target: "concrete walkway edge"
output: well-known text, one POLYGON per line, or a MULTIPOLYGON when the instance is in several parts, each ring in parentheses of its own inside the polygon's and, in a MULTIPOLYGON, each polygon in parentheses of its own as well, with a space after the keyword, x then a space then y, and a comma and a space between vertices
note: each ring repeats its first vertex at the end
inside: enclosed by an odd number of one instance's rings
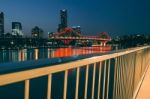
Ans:
POLYGON ((133 97, 133 99, 150 99, 150 61, 149 63, 144 74, 143 75, 140 82, 139 83, 138 88, 137 86, 137 91, 135 93, 133 97))

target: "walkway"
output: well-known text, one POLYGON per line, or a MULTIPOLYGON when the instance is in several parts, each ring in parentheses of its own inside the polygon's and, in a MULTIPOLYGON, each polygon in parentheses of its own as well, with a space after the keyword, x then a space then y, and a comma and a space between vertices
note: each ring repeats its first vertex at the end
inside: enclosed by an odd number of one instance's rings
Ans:
POLYGON ((150 65, 147 71, 144 79, 140 89, 139 88, 139 92, 136 99, 150 99, 150 65))

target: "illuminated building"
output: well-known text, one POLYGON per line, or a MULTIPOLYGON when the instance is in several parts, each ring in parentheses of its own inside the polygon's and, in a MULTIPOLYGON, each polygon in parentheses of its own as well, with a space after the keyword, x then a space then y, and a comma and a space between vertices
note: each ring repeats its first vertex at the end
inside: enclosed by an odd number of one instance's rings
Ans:
POLYGON ((60 10, 60 20, 61 22, 58 27, 58 32, 62 31, 68 26, 67 23, 67 10, 63 9, 65 10, 60 10))
POLYGON ((12 22, 12 35, 15 36, 23 36, 22 30, 22 26, 20 22, 12 22))
POLYGON ((79 26, 72 26, 72 29, 76 32, 81 34, 81 27, 79 26))
POLYGON ((3 35, 4 35, 4 13, 2 12, 0 12, 0 36, 3 35))
POLYGON ((42 38, 43 36, 43 30, 37 26, 36 26, 31 30, 32 34, 31 34, 33 38, 42 38))

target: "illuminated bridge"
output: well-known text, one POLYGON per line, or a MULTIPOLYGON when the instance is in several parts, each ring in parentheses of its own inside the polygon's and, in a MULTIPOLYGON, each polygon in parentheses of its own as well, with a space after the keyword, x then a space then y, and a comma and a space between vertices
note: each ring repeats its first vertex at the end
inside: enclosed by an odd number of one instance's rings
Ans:
POLYGON ((67 27, 64 31, 55 33, 50 35, 49 34, 49 39, 54 40, 61 40, 65 43, 63 44, 68 44, 72 41, 74 40, 77 41, 77 40, 80 41, 84 41, 82 40, 86 41, 87 40, 100 41, 102 46, 105 46, 107 42, 111 40, 110 36, 105 32, 100 33, 100 35, 98 36, 88 36, 80 35, 82 34, 78 32, 69 27, 67 27))
POLYGON ((0 99, 10 99, 10 97, 13 99, 149 99, 149 92, 150 86, 149 77, 150 71, 149 67, 150 63, 150 46, 146 46, 144 47, 140 47, 122 50, 115 52, 110 52, 101 56, 95 56, 88 58, 77 60, 71 61, 66 63, 54 64, 50 64, 51 60, 47 59, 48 60, 41 60, 34 62, 20 63, 7 66, 8 64, 4 67, 1 64, 0 77, 0 99), (12 72, 8 67, 16 66, 16 68, 12 72), (142 87, 145 82, 147 82, 146 87, 142 87))

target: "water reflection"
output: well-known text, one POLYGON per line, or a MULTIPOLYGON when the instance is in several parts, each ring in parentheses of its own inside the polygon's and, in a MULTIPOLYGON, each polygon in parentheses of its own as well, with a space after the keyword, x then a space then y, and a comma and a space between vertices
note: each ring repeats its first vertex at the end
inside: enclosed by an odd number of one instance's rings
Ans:
POLYGON ((73 48, 70 47, 66 48, 58 48, 56 49, 52 48, 48 48, 32 49, 25 49, 9 50, 11 49, 5 50, 0 50, 0 63, 9 62, 22 61, 33 60, 37 60, 43 58, 49 58, 64 57, 78 55, 90 54, 97 53, 103 53, 107 51, 110 51, 111 49, 111 47, 109 46, 105 47, 89 47, 73 48))

